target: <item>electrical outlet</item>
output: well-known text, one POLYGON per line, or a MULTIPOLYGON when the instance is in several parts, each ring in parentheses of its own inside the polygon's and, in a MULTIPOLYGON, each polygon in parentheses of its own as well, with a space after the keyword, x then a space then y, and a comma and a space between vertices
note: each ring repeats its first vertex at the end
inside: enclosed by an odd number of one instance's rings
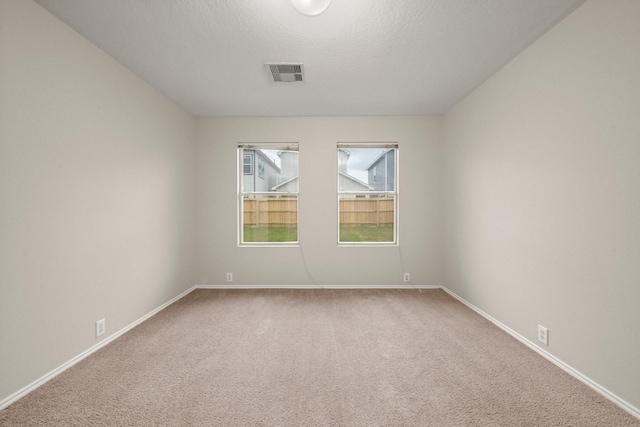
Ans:
POLYGON ((105 319, 103 319, 98 321, 97 321, 95 325, 96 338, 101 336, 105 333, 106 329, 106 323, 105 319))
POLYGON ((538 325, 538 341, 542 342, 544 345, 548 345, 548 329, 542 326, 543 325, 538 325))
POLYGON ((226 281, 228 282, 232 282, 233 280, 233 273, 227 273, 226 276, 226 281))
POLYGON ((404 273, 403 278, 403 282, 408 283, 410 282, 410 273, 404 273))

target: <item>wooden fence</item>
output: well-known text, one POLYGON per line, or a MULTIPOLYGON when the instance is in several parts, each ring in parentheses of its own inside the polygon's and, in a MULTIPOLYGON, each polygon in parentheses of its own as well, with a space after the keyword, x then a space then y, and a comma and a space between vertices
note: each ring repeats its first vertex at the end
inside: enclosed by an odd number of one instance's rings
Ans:
MULTIPOLYGON (((265 197, 261 198, 243 198, 244 225, 252 227, 285 227, 297 225, 297 199, 285 197, 280 198, 272 197, 265 197)), ((393 226, 394 218, 395 202, 393 198, 340 198, 340 226, 393 226)))
POLYGON ((340 227, 369 226, 393 226, 394 222, 394 218, 395 202, 393 198, 340 198, 340 227))
POLYGON ((255 227, 288 227, 297 225, 297 198, 285 197, 280 198, 274 197, 264 197, 260 198, 247 198, 243 199, 244 205, 243 209, 244 213, 244 225, 255 227))

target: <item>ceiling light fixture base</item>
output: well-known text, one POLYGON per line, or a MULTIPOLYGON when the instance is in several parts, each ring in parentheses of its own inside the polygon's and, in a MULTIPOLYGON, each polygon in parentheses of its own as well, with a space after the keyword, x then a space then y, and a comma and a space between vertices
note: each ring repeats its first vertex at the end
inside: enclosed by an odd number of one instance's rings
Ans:
POLYGON ((293 6, 302 14, 308 16, 315 16, 319 15, 325 11, 329 6, 331 0, 292 0, 293 6))

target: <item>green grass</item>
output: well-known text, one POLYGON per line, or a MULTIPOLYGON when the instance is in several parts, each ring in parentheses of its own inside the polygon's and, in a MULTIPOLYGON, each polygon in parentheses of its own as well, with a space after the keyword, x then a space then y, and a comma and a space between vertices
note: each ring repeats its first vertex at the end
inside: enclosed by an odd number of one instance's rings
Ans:
POLYGON ((340 227, 340 243, 357 242, 393 242, 393 227, 385 227, 381 226, 377 227, 373 226, 358 226, 354 227, 340 227))
MULTIPOLYGON (((341 227, 340 232, 340 243, 359 242, 393 242, 393 227, 358 226, 354 227, 341 227)), ((244 243, 277 242, 296 242, 298 239, 296 227, 244 227, 244 243)))
POLYGON ((261 242, 296 242, 298 238, 297 235, 297 227, 244 227, 244 242, 258 243, 261 242))

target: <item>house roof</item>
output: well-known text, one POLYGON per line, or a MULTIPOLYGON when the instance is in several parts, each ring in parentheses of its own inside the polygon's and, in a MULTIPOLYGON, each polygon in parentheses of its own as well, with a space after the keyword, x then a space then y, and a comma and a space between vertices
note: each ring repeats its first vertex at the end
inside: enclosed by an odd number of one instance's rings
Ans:
POLYGON ((282 182, 271 188, 272 191, 276 191, 278 188, 283 186, 298 179, 298 176, 293 176, 295 177, 290 178, 285 181, 282 182))
POLYGON ((372 187, 366 183, 348 174, 341 172, 339 172, 339 175, 344 177, 357 183, 366 187, 370 190, 373 190, 373 187, 372 187))

